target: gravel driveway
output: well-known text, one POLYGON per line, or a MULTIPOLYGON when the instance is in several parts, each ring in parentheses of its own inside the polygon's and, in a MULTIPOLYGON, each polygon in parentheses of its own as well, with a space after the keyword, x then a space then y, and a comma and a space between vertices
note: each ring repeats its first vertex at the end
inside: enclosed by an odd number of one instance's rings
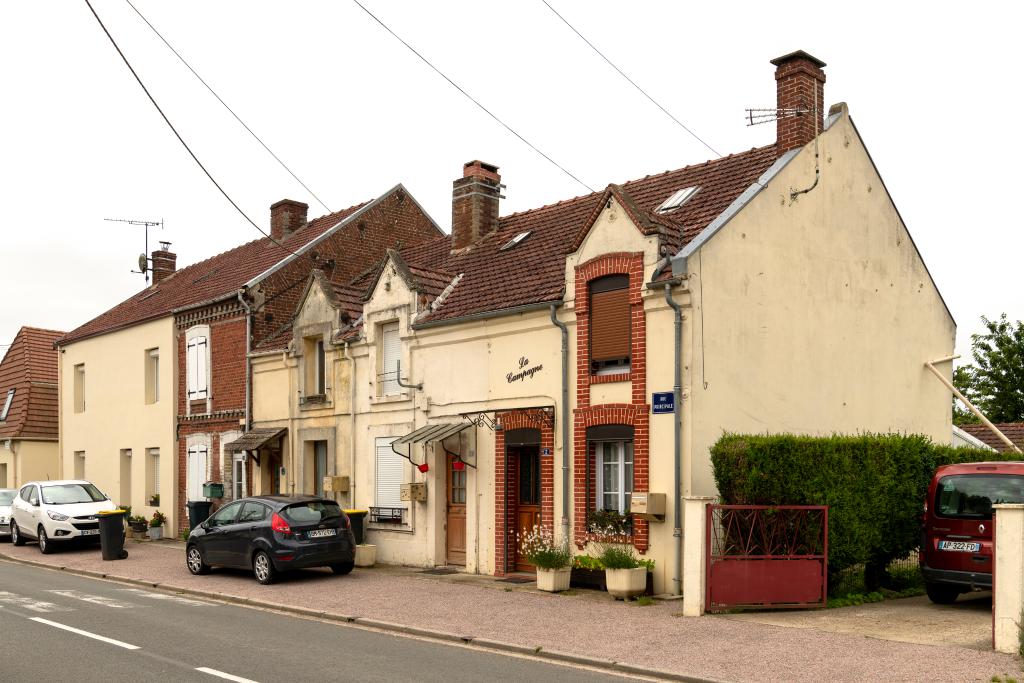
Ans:
MULTIPOLYGON (((314 609, 603 658, 697 676, 733 681, 989 681, 993 675, 1020 677, 1021 666, 1017 658, 969 646, 931 645, 894 641, 809 627, 793 628, 730 616, 680 617, 681 603, 667 602, 644 607, 610 601, 605 594, 582 591, 566 596, 521 590, 486 577, 450 577, 426 575, 400 568, 357 569, 347 577, 337 577, 326 571, 307 570, 272 586, 262 586, 242 572, 217 571, 205 577, 191 577, 185 568, 183 548, 180 543, 128 543, 129 559, 104 563, 97 549, 70 549, 44 557, 33 544, 20 548, 0 545, 0 554, 71 568, 102 572, 115 576, 147 580, 169 588, 177 587, 314 609)), ((865 611, 863 606, 828 611, 829 618, 837 618, 847 611, 865 611)))

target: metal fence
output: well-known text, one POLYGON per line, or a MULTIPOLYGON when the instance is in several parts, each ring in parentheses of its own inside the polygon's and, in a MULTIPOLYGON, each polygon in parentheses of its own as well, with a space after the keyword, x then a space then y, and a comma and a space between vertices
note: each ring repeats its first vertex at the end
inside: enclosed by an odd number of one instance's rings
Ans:
MULTIPOLYGON (((923 579, 920 572, 916 549, 906 557, 894 560, 887 566, 886 571, 881 578, 881 590, 898 592, 923 590, 923 579)), ((843 570, 829 578, 829 598, 839 598, 855 595, 863 595, 873 592, 866 587, 864 572, 865 567, 862 563, 843 570)))

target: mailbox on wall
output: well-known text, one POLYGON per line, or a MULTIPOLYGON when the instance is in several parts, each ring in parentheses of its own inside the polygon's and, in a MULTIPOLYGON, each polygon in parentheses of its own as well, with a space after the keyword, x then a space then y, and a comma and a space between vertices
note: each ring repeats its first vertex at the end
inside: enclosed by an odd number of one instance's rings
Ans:
POLYGON ((400 488, 400 501, 427 502, 427 489, 425 481, 424 482, 410 483, 402 484, 400 488))
POLYGON ((666 498, 666 494, 662 493, 634 492, 631 497, 630 506, 630 512, 639 516, 645 520, 663 522, 665 518, 666 498))
POLYGON ((350 481, 348 476, 325 476, 323 479, 323 488, 324 492, 346 493, 349 491, 350 481))

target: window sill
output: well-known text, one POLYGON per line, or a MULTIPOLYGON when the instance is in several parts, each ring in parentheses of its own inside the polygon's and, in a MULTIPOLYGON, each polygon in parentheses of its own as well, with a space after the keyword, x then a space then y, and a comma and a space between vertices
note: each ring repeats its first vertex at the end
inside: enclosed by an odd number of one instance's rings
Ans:
POLYGON ((412 396, 410 394, 403 393, 392 395, 370 397, 370 404, 385 404, 406 402, 412 400, 412 396))
POLYGON ((624 372, 608 374, 590 375, 590 384, 606 384, 632 381, 633 377, 632 372, 628 371, 624 372))
POLYGON ((366 528, 367 531, 379 531, 397 533, 413 534, 414 530, 410 525, 404 524, 369 523, 366 528))

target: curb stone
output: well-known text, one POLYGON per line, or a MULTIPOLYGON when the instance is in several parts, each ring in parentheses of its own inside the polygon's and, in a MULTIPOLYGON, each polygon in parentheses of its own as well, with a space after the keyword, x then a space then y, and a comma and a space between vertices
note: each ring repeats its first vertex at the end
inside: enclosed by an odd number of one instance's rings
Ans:
POLYGON ((546 649, 541 646, 525 646, 512 643, 467 635, 460 635, 428 628, 416 627, 368 618, 328 612, 206 591, 175 586, 88 570, 73 568, 14 557, 0 551, 0 557, 15 563, 64 572, 70 574, 134 585, 146 586, 165 591, 245 606, 258 607, 288 613, 378 629, 386 632, 413 635, 443 642, 458 642, 494 651, 514 653, 552 661, 578 664, 602 670, 664 680, 679 681, 686 683, 725 683, 717 679, 703 678, 626 663, 546 649))

